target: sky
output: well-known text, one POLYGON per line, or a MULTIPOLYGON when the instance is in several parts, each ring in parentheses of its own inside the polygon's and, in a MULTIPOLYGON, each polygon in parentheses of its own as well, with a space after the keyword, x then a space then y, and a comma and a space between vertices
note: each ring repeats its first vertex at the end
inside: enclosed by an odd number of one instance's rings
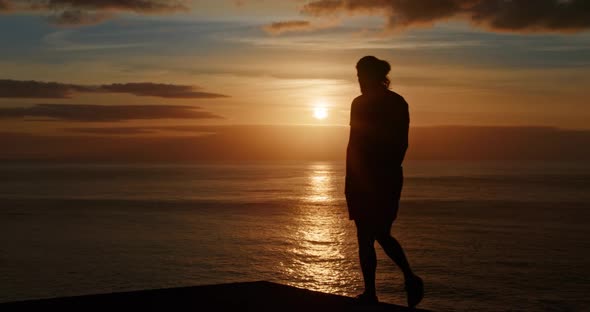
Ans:
POLYGON ((296 139, 301 127, 319 126, 338 129, 333 138, 344 144, 352 100, 360 93, 356 79, 355 62, 364 55, 373 55, 391 63, 391 89, 401 94, 410 103, 411 127, 458 135, 454 129, 475 129, 483 134, 491 128, 511 129, 516 133, 538 131, 537 140, 548 131, 575 136, 590 130, 587 88, 590 82, 590 0, 379 0, 371 1, 349 0, 208 0, 186 1, 132 0, 0 0, 0 145, 20 142, 20 147, 0 155, 0 159, 77 154, 60 146, 69 140, 107 144, 120 140, 141 146, 147 140, 175 141, 203 137, 217 134, 218 145, 241 144, 239 140, 222 141, 220 133, 237 133, 241 140, 253 140, 278 129, 291 129, 289 140, 296 139), (256 129, 256 137, 246 138, 238 129, 256 129), (318 109, 326 111, 326 118, 316 118, 318 109))

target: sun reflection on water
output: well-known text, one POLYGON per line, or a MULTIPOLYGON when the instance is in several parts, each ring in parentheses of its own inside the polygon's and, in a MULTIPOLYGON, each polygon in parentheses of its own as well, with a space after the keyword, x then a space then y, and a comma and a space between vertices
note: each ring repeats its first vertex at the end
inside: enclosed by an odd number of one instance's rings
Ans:
POLYGON ((330 169, 331 169, 330 165, 324 164, 318 164, 311 167, 309 178, 309 185, 306 191, 307 196, 305 198, 307 201, 320 203, 321 202, 329 202, 332 198, 331 193, 334 188, 330 169))
POLYGON ((305 190, 302 195, 300 207, 298 207, 292 235, 294 246, 291 251, 293 260, 290 264, 284 267, 284 271, 288 276, 293 285, 326 292, 337 293, 342 293, 342 289, 354 279, 355 270, 350 267, 350 259, 347 259, 351 246, 347 246, 349 231, 347 224, 347 218, 342 208, 338 204, 335 184, 334 169, 331 164, 311 164, 308 169, 308 176, 305 190))

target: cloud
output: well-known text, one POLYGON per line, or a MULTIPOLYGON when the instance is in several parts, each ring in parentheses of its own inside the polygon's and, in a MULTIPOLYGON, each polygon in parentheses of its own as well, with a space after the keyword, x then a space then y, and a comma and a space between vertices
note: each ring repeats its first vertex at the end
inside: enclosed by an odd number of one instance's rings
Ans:
POLYGON ((302 20, 294 20, 290 21, 275 22, 264 26, 263 29, 269 33, 274 34, 280 34, 286 32, 293 32, 313 30, 314 28, 312 24, 308 21, 302 20))
POLYGON ((172 0, 27 0, 28 3, 35 7, 43 7, 51 9, 73 9, 96 10, 134 11, 132 12, 145 13, 172 12, 182 10, 187 10, 186 1, 172 0))
POLYGON ((69 98, 73 92, 79 91, 76 85, 67 84, 52 82, 24 81, 11 80, 7 79, 0 79, 0 98, 69 98))
POLYGON ((10 10, 11 8, 11 3, 6 0, 0 0, 0 12, 5 12, 10 10))
POLYGON ((49 17, 49 20, 54 24, 62 26, 80 26, 93 25, 98 24, 112 17, 113 15, 112 13, 102 12, 89 12, 82 10, 66 10, 49 17))
POLYGON ((302 32, 311 31, 329 28, 333 27, 339 24, 339 20, 334 20, 320 21, 313 23, 309 21, 303 20, 291 20, 287 21, 282 21, 276 22, 263 26, 263 30, 264 30, 268 33, 276 35, 289 32, 302 32))
POLYGON ((64 128, 64 130, 68 132, 85 134, 102 135, 126 135, 147 134, 151 134, 155 132, 151 128, 133 127, 99 127, 101 128, 93 127, 79 127, 77 128, 64 128))
POLYGON ((159 84, 160 83, 143 82, 145 83, 135 83, 113 84, 100 86, 100 89, 112 93, 127 93, 139 96, 154 96, 168 98, 217 98, 228 97, 228 96, 220 94, 197 91, 194 90, 194 87, 185 85, 159 84))
POLYGON ((309 15, 320 17, 339 15, 343 13, 355 15, 382 15, 387 19, 386 30, 394 30, 419 25, 427 25, 452 18, 457 19, 465 19, 478 26, 490 29, 494 31, 521 32, 573 32, 587 30, 590 26, 590 1, 584 0, 411 0, 314 0, 303 6, 302 12, 309 15))
POLYGON ((109 84, 95 86, 87 85, 68 84, 55 82, 23 81, 4 79, 0 79, 0 98, 71 98, 74 93, 124 93, 139 96, 149 96, 167 98, 194 99, 202 99, 223 98, 228 96, 221 94, 198 91, 196 87, 185 85, 166 84, 149 82, 131 83, 109 84))
POLYGON ((114 127, 77 127, 63 128, 64 131, 74 133, 105 135, 125 135, 148 134, 154 134, 164 132, 177 132, 195 134, 210 134, 215 133, 219 128, 215 126, 207 126, 197 125, 195 126, 136 126, 114 127))
POLYGON ((27 118, 34 117, 36 121, 43 121, 60 120, 90 122, 108 122, 143 119, 167 119, 171 118, 180 119, 219 119, 223 117, 204 111, 199 111, 199 107, 176 105, 101 105, 75 104, 37 104, 33 106, 24 108, 0 108, 0 119, 27 118))
POLYGON ((73 26, 96 24, 111 18, 115 17, 117 13, 121 13, 130 12, 140 14, 164 14, 185 11, 189 10, 187 1, 183 0, 0 0, 0 11, 4 8, 11 8, 15 11, 42 12, 50 13, 49 19, 55 24, 73 26))

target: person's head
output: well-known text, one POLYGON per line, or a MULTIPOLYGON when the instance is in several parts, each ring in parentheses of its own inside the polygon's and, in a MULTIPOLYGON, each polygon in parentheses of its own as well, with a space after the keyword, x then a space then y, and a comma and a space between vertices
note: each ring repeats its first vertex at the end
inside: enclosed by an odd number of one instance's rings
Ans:
POLYGON ((358 61, 356 65, 358 79, 361 90, 363 94, 376 90, 383 89, 389 89, 390 81, 387 76, 391 69, 390 65, 387 61, 381 60, 373 56, 365 56, 358 61))

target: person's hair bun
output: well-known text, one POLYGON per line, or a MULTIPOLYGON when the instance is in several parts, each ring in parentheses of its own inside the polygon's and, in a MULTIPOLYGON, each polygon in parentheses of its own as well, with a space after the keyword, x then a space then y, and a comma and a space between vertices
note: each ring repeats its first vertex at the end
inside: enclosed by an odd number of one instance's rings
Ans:
POLYGON ((380 70, 383 74, 385 76, 390 72, 391 68, 390 64, 386 61, 382 60, 379 60, 379 64, 380 70))
POLYGON ((390 81, 387 76, 391 69, 390 65, 387 61, 379 59, 373 56, 365 56, 358 61, 356 67, 359 75, 367 79, 378 82, 389 88, 390 81))

